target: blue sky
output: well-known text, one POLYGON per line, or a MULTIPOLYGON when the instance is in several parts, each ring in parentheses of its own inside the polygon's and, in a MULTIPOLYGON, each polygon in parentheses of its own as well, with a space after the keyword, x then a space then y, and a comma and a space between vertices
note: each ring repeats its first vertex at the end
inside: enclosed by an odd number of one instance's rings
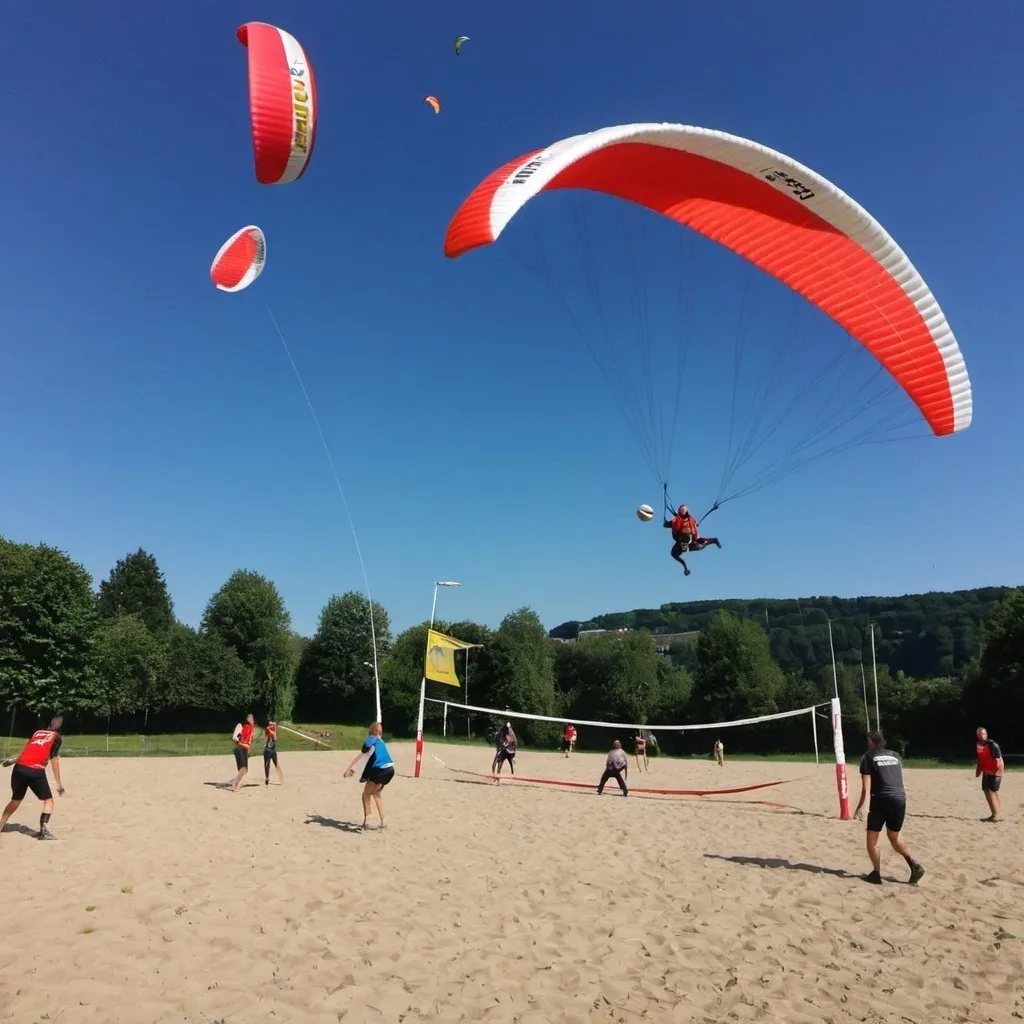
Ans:
MULTIPOLYGON (((1024 10, 994 4, 985 18, 961 2, 824 5, 810 17, 764 5, 628 4, 593 0, 584 6, 527 0, 512 6, 453 0, 435 4, 137 3, 9 5, 0 42, 9 87, 0 98, 9 146, 0 167, 0 345, 0 530, 11 539, 60 545, 101 579, 117 558, 141 545, 158 556, 182 619, 196 623, 209 596, 238 566, 262 571, 278 583, 300 631, 310 632, 328 595, 364 586, 348 525, 313 426, 266 312, 272 308, 301 367, 345 485, 374 593, 399 629, 427 616, 434 579, 459 578, 465 587, 442 598, 441 615, 493 623, 527 603, 549 624, 611 610, 731 596, 890 593, 1021 582, 1020 525, 1024 299, 1018 246, 1022 231, 1019 43, 1024 10), (931 285, 959 338, 974 383, 975 425, 957 437, 853 450, 720 510, 712 522, 726 547, 695 557, 688 580, 668 558, 665 530, 637 523, 635 505, 661 499, 611 396, 558 305, 501 243, 450 263, 441 254, 446 224, 473 184, 505 160, 565 136, 615 123, 680 121, 732 131, 786 152, 830 177, 886 224, 931 285), (247 20, 276 22, 301 39, 317 71, 321 110, 314 162, 298 184, 270 189, 254 181, 247 118, 246 56, 233 32, 247 20), (206 277, 211 257, 231 231, 257 222, 268 234, 268 269, 252 289, 235 296, 215 292, 206 277), (458 60, 451 43, 461 33, 473 37, 458 60), (427 92, 442 100, 440 117, 422 103, 427 92)), ((705 242, 695 253, 723 274, 702 300, 693 351, 704 370, 687 381, 688 403, 670 493, 701 509, 715 496, 733 378, 702 358, 735 333, 736 308, 727 293, 757 271, 726 264, 705 242)), ((510 242, 526 247, 534 234, 557 265, 576 268, 581 255, 552 224, 562 197, 551 198, 510 242)), ((787 298, 769 289, 758 325, 780 315, 787 298)), ((651 329, 667 345, 675 325, 666 311, 651 329)), ((652 253, 665 255, 657 226, 652 253)))

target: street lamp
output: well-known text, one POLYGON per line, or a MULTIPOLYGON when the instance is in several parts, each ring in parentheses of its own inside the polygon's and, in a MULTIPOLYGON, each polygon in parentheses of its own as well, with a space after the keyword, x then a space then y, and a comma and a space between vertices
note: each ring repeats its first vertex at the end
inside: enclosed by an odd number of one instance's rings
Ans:
MULTIPOLYGON (((418 778, 421 773, 423 746, 423 735, 426 674, 421 677, 421 683, 417 727, 414 776, 418 778)), ((449 588, 455 588, 461 586, 461 582, 448 580, 435 581, 434 587, 430 623, 429 627, 432 631, 435 618, 438 593, 438 589, 442 587, 449 588)))

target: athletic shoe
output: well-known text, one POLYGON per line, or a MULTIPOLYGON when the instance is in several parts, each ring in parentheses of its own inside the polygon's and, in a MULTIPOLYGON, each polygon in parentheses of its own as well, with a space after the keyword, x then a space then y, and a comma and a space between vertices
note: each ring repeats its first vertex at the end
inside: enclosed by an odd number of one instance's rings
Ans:
POLYGON ((863 880, 873 884, 879 885, 882 884, 882 878, 879 871, 873 871, 868 874, 861 876, 863 880))
POLYGON ((57 838, 45 826, 34 836, 39 840, 54 840, 57 838))
POLYGON ((909 882, 912 885, 916 885, 924 875, 925 870, 921 864, 915 862, 912 867, 909 882))

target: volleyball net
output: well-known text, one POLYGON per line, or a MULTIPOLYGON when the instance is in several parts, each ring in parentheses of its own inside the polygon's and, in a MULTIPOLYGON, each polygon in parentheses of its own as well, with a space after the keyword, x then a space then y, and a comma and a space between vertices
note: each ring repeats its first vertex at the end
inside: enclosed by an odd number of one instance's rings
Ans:
MULTIPOLYGON (((779 736, 778 726, 787 723, 798 725, 802 719, 806 724, 808 746, 813 748, 816 765, 822 761, 820 739, 827 743, 827 736, 819 738, 819 719, 831 720, 832 752, 835 767, 841 819, 850 819, 848 786, 842 732, 840 703, 838 698, 792 710, 732 720, 707 723, 664 724, 595 721, 563 716, 547 716, 505 709, 498 709, 433 698, 424 699, 440 711, 442 736, 458 736, 470 717, 491 719, 491 731, 496 733, 507 720, 528 728, 533 746, 555 748, 562 743, 565 727, 571 725, 577 730, 577 743, 593 749, 606 749, 613 739, 618 739, 630 750, 630 737, 641 735, 646 739, 649 752, 689 755, 699 752, 709 753, 722 733, 740 729, 753 730, 763 742, 768 735, 779 736), (679 745, 684 737, 691 742, 679 745)), ((761 746, 762 742, 750 744, 730 742, 729 747, 735 752, 742 752, 744 747, 761 746)))

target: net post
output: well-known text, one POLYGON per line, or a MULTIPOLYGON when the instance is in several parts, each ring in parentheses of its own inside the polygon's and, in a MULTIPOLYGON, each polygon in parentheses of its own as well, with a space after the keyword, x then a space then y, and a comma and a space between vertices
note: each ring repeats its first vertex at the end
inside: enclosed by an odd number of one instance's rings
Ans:
POLYGON ((417 725, 417 734, 415 752, 415 758, 414 777, 420 777, 421 771, 423 752, 423 737, 424 715, 425 693, 425 675, 421 679, 417 725))
POLYGON ((820 766, 819 748, 818 739, 816 719, 816 708, 812 708, 810 713, 812 721, 812 728, 814 744, 815 760, 816 766, 820 766))
POLYGON ((446 700, 443 705, 443 737, 446 737, 447 733, 447 725, 448 709, 449 705, 446 700))
POLYGON ((841 820, 850 820, 851 816, 849 801, 849 793, 842 730, 840 701, 838 697, 833 697, 831 701, 831 708, 836 771, 836 777, 839 799, 841 820))

